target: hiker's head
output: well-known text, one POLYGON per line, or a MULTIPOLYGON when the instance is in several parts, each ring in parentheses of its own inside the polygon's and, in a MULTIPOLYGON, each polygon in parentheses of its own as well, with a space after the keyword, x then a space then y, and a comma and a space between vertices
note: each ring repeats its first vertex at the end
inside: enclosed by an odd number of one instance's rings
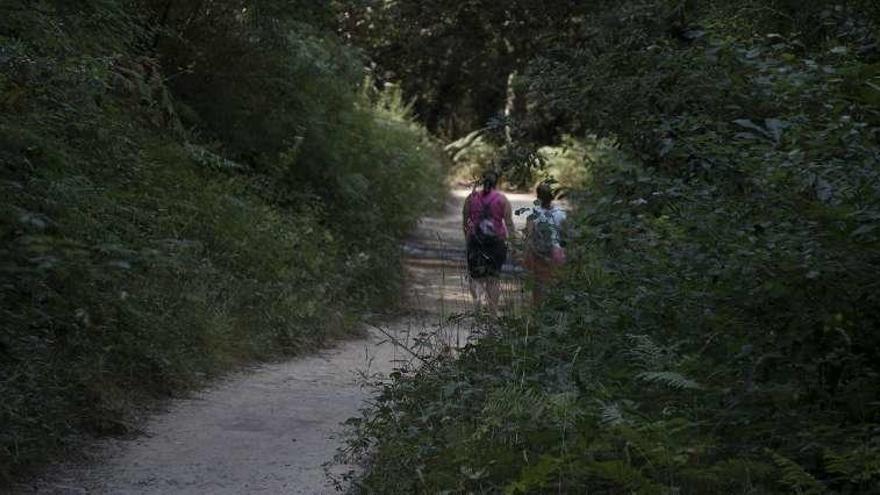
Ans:
POLYGON ((482 185, 484 191, 489 191, 495 189, 497 186, 498 178, 498 174, 493 171, 488 171, 483 173, 481 180, 482 185))
POLYGON ((546 208, 550 206, 554 198, 554 194, 551 186, 549 183, 543 182, 537 186, 536 191, 536 195, 542 206, 546 208))

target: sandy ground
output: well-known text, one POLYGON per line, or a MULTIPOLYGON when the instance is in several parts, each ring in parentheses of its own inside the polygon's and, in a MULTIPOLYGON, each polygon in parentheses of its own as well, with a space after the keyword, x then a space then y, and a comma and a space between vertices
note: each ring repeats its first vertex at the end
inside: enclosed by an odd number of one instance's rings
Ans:
MULTIPOLYGON (((412 353, 425 354, 463 346, 472 335, 467 320, 448 317, 472 310, 464 269, 463 236, 460 227, 462 202, 468 191, 454 191, 442 213, 424 219, 405 247, 408 260, 408 284, 404 295, 410 314, 382 324, 383 332, 372 328, 365 339, 344 342, 331 349, 283 363, 263 365, 232 376, 184 400, 174 401, 166 412, 149 419, 142 436, 128 440, 119 439, 104 441, 94 447, 94 462, 56 466, 40 480, 21 488, 21 493, 59 494, 321 494, 337 492, 327 475, 347 472, 351 467, 333 464, 333 458, 341 444, 342 422, 356 415, 370 397, 365 378, 381 379, 395 368, 413 362, 412 353)), ((524 296, 517 269, 510 265, 506 267, 504 299, 508 311, 519 311, 524 296)), ((515 208, 531 204, 530 196, 508 195, 515 208)))

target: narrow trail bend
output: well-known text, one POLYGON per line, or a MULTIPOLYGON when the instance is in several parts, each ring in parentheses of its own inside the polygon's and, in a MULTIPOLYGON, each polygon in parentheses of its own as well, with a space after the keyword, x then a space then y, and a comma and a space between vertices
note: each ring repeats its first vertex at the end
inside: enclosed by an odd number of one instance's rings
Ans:
MULTIPOLYGON (((424 219, 406 246, 408 275, 405 296, 410 315, 385 323, 394 340, 374 329, 364 339, 348 341, 314 355, 276 364, 267 364, 231 376, 212 387, 193 394, 191 398, 174 402, 166 413, 155 416, 145 425, 145 434, 133 440, 108 440, 95 447, 94 463, 60 466, 21 492, 47 494, 313 494, 336 493, 326 476, 325 464, 331 462, 341 442, 341 422, 356 415, 371 393, 360 385, 362 376, 385 376, 411 354, 393 341, 415 349, 419 342, 456 347, 463 345, 470 334, 463 324, 441 324, 448 315, 467 311, 471 307, 464 274, 464 242, 460 227, 460 209, 467 191, 454 191, 442 213, 424 219)), ((515 208, 530 204, 529 196, 508 195, 515 208)), ((521 299, 511 287, 506 296, 512 305, 521 299)), ((349 467, 330 465, 330 472, 341 473, 349 467)))

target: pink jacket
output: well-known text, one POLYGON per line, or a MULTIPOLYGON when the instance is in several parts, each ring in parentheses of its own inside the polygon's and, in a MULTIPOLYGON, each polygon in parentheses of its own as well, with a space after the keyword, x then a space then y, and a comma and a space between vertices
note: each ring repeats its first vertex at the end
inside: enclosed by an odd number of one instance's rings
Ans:
POLYGON ((500 199, 504 196, 497 191, 492 190, 487 193, 480 191, 473 192, 467 199, 468 205, 468 216, 467 229, 468 235, 473 235, 476 229, 483 217, 484 204, 488 206, 488 215, 494 226, 495 230, 502 239, 506 238, 508 234, 504 220, 505 214, 505 209, 504 202, 500 199))

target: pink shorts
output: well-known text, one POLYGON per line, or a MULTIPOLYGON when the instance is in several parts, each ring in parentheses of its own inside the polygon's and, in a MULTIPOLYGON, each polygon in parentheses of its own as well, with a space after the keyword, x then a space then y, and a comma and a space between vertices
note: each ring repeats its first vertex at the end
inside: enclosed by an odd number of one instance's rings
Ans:
POLYGON ((554 247, 549 259, 543 256, 539 256, 531 252, 527 253, 525 263, 526 267, 533 275, 536 280, 540 282, 547 282, 553 277, 556 270, 565 263, 566 257, 564 248, 560 247, 554 247))

